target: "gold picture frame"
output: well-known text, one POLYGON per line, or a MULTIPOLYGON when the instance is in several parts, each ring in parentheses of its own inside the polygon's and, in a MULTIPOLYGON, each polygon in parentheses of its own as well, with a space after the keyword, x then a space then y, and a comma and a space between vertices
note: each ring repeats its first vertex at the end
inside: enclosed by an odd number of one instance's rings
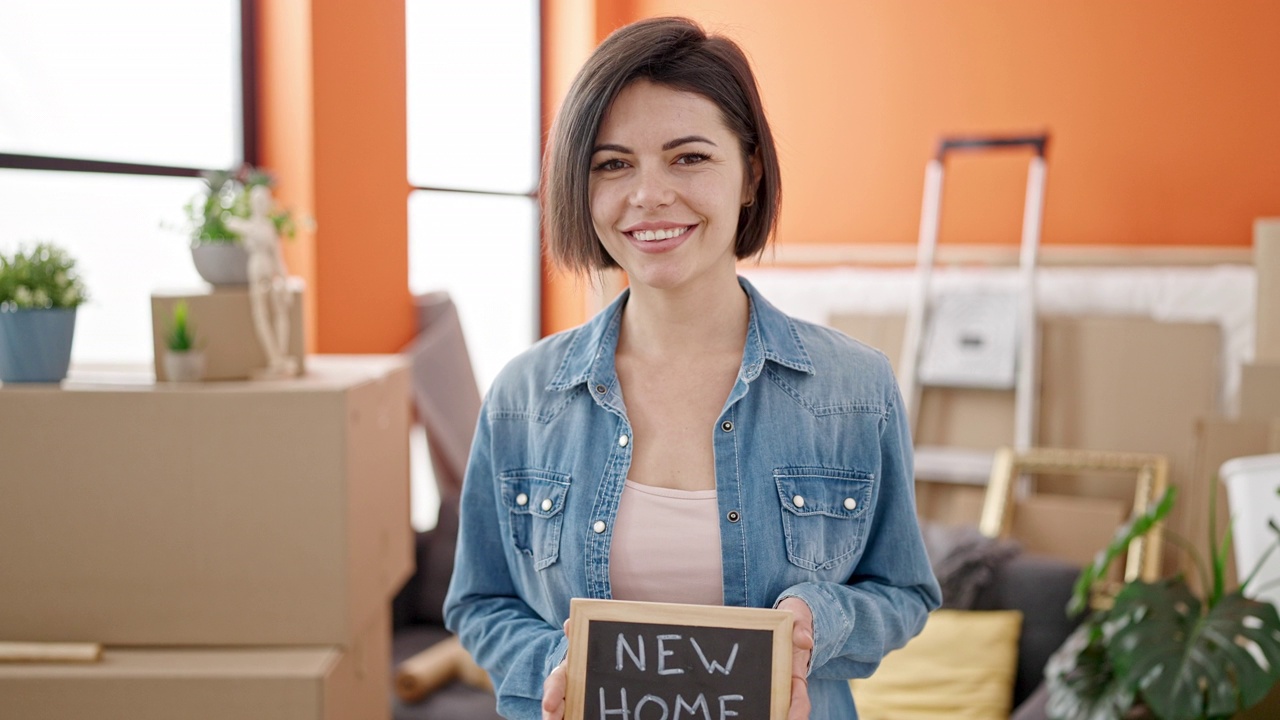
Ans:
MULTIPOLYGON (((1168 482, 1168 460, 1164 455, 1067 449, 1035 448, 1020 452, 1006 447, 997 450, 985 497, 979 528, 982 534, 992 538, 1008 536, 1012 523, 1016 479, 1023 474, 1077 474, 1103 472, 1131 473, 1136 479, 1133 507, 1134 515, 1142 513, 1163 494, 1168 482)), ((1123 576, 1126 582, 1137 580, 1152 581, 1160 576, 1162 536, 1162 523, 1130 544, 1123 576)))

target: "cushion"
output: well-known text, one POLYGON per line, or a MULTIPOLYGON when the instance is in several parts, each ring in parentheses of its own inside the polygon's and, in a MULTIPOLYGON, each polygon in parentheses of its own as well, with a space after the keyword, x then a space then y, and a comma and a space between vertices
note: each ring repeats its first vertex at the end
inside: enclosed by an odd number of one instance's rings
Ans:
POLYGON ((975 605, 976 599, 994 580, 1003 565, 1020 554, 1020 545, 1013 540, 989 538, 981 534, 976 526, 953 526, 923 522, 922 531, 931 564, 943 595, 943 608, 962 610, 978 609, 975 605))
POLYGON ((931 614, 922 632, 904 647, 888 655, 871 678, 852 680, 850 684, 861 720, 1007 720, 1010 712, 1022 615, 1019 611, 966 611, 942 609, 931 614))

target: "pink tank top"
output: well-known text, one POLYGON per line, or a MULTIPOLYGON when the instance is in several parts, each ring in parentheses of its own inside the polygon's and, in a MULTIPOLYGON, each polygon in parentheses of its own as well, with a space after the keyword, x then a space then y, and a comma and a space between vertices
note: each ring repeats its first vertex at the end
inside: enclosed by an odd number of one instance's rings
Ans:
POLYGON ((610 578, 613 599, 723 605, 723 576, 716 490, 686 491, 647 486, 627 480, 625 484, 614 526, 610 557, 610 578))

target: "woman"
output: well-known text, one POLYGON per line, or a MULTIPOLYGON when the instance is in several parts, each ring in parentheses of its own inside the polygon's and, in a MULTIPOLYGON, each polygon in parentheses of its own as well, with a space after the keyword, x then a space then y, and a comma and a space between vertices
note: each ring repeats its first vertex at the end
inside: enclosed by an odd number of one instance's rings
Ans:
POLYGON ((940 600, 915 519, 909 431, 889 364, 882 354, 828 329, 793 320, 769 305, 736 271, 736 260, 761 253, 776 223, 781 188, 776 151, 747 60, 736 45, 683 19, 663 18, 631 24, 608 37, 580 70, 557 119, 548 155, 545 209, 551 254, 563 267, 580 273, 621 266, 630 288, 586 325, 545 339, 507 365, 484 400, 464 487, 456 570, 446 603, 446 622, 495 681, 499 712, 510 718, 561 717, 567 642, 563 629, 572 596, 785 608, 795 615, 792 718, 855 718, 847 678, 870 675, 885 653, 907 642, 940 600))

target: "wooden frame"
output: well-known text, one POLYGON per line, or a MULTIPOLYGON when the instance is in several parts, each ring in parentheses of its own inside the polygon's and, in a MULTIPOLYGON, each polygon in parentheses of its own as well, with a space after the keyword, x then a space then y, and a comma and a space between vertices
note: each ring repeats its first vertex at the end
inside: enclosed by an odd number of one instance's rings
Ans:
MULTIPOLYGON (((1020 453, 1008 448, 1001 448, 996 453, 985 497, 979 529, 985 535, 992 538, 1007 536, 1011 528, 1015 479, 1022 474, 1077 474, 1093 472, 1124 472, 1136 475, 1133 514, 1143 513, 1163 493, 1168 481, 1168 460, 1162 455, 1062 449, 1034 448, 1020 453)), ((1137 539, 1129 546, 1124 575, 1125 582, 1137 580, 1153 581, 1160 576, 1162 522, 1144 536, 1137 539)))
MULTIPOLYGON (((598 673, 599 668, 588 668, 591 624, 599 621, 644 625, 673 626, 689 628, 739 629, 772 633, 771 642, 769 720, 785 720, 790 706, 793 614, 783 610, 588 599, 576 598, 571 600, 568 634, 570 638, 568 657, 565 720, 596 719, 587 715, 588 669, 598 673)), ((618 653, 620 665, 623 657, 621 646, 618 653)), ((672 651, 658 652, 669 655, 672 651)), ((639 712, 627 714, 635 717, 639 712)))

